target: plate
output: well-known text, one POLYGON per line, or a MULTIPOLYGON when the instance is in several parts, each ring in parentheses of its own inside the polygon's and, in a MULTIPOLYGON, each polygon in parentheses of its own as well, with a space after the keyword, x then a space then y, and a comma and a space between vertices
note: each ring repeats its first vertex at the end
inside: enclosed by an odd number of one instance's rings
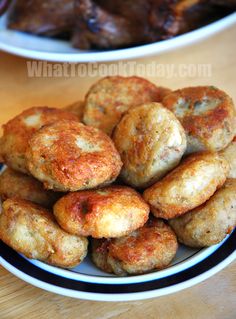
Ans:
POLYGON ((70 297, 81 299, 97 301, 127 301, 140 300, 157 297, 176 292, 194 285, 210 277, 225 267, 236 258, 235 244, 236 238, 236 229, 234 232, 218 245, 198 251, 194 261, 192 256, 183 261, 178 265, 170 267, 162 277, 162 271, 142 276, 136 276, 143 278, 133 281, 132 277, 126 277, 126 284, 122 278, 109 283, 103 283, 100 279, 107 279, 107 277, 95 276, 97 275, 89 276, 91 280, 78 273, 73 275, 73 271, 69 271, 71 276, 66 275, 63 270, 57 269, 55 272, 54 267, 46 266, 42 267, 42 263, 31 261, 17 253, 0 241, 0 264, 9 271, 16 276, 30 284, 48 291, 70 297), (174 268, 179 265, 178 269, 174 268))
POLYGON ((7 29, 6 24, 7 16, 3 15, 0 19, 0 49, 7 52, 29 58, 51 61, 64 62, 94 62, 111 61, 135 58, 171 51, 184 46, 193 44, 229 27, 236 22, 236 13, 233 13, 225 17, 196 30, 187 33, 170 39, 150 44, 124 49, 105 51, 84 51, 73 48, 69 41, 65 41, 41 37, 7 29))
MULTIPOLYGON (((30 284, 48 291, 70 297, 81 299, 100 301, 129 301, 152 298, 172 293, 184 289, 200 282, 208 278, 225 267, 236 258, 236 250, 235 246, 236 238, 236 228, 233 233, 225 238, 221 243, 207 248, 195 249, 180 245, 177 254, 169 267, 165 269, 142 275, 119 277, 105 273, 94 266, 89 257, 88 257, 78 266, 73 269, 69 270, 58 268, 36 260, 31 260, 16 252, 5 244, 0 239, 0 264, 9 271, 16 276, 30 284)), ((0 164, 0 174, 5 170, 5 166, 0 164)))

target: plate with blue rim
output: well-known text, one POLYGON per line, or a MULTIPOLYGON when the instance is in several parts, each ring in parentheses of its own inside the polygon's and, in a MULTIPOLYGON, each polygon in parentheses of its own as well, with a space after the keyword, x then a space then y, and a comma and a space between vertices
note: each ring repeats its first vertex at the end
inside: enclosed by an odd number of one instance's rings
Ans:
POLYGON ((99 301, 128 301, 152 298, 161 296, 176 292, 194 285, 210 277, 225 267, 236 259, 236 251, 235 247, 236 237, 236 229, 220 243, 207 248, 197 249, 190 248, 180 245, 176 256, 169 267, 165 269, 135 276, 119 277, 105 273, 96 268, 88 257, 78 266, 73 269, 63 269, 49 265, 40 261, 28 259, 22 255, 14 251, 0 240, 0 264, 11 273, 21 279, 30 284, 45 290, 62 295, 80 299, 99 301))

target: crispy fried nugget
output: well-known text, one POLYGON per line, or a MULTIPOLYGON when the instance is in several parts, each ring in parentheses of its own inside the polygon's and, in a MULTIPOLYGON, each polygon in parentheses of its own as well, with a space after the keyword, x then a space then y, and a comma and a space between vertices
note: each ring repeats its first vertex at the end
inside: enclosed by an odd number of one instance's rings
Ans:
POLYGON ((154 215, 165 219, 170 219, 181 215, 194 208, 202 204, 210 198, 218 188, 220 188, 224 183, 229 170, 229 166, 226 160, 216 153, 208 152, 195 154, 190 156, 179 166, 160 181, 155 184, 144 192, 144 198, 151 206, 151 210, 154 215))
POLYGON ((42 206, 50 208, 59 198, 60 195, 51 191, 48 191, 44 189, 42 184, 37 180, 32 177, 19 172, 13 170, 8 167, 0 176, 0 196, 3 202, 4 201, 9 198, 19 198, 27 200, 33 202, 42 206))
POLYGON ((55 205, 53 210, 55 218, 61 227, 70 233, 85 236, 91 236, 95 238, 111 238, 123 236, 144 225, 148 218, 150 209, 149 207, 138 193, 134 190, 128 187, 122 186, 112 186, 98 190, 82 191, 68 194, 60 199, 55 205))
POLYGON ((27 201, 18 199, 9 199, 3 203, 3 210, 0 216, 0 239, 8 245, 18 252, 24 254, 27 258, 37 259, 56 266, 64 268, 72 268, 79 264, 86 257, 88 242, 86 238, 71 235, 62 230, 56 223, 52 214, 47 210, 39 206, 27 201))
POLYGON ((172 111, 178 118, 182 124, 186 132, 188 141, 187 153, 191 153, 195 152, 208 150, 213 151, 219 151, 225 148, 232 140, 234 136, 235 127, 235 109, 231 98, 224 92, 212 86, 203 86, 201 87, 190 87, 175 91, 166 96, 163 100, 163 105, 172 111))
POLYGON ((91 242, 91 258, 93 262, 98 268, 107 273, 113 273, 113 271, 112 267, 108 263, 109 246, 111 242, 111 239, 102 238, 100 239, 93 239, 92 237, 91 242))
POLYGON ((236 179, 228 179, 222 188, 217 191, 205 204, 189 212, 184 215, 169 221, 170 224, 177 236, 179 241, 184 244, 191 247, 201 247, 210 246, 218 243, 224 239, 228 233, 229 235, 236 225, 236 179))
POLYGON ((74 103, 69 105, 64 108, 65 111, 68 111, 72 113, 77 116, 78 120, 81 122, 83 118, 85 103, 84 101, 78 101, 74 103))
POLYGON ((22 113, 11 120, 3 126, 3 136, 1 139, 1 149, 0 151, 4 161, 7 165, 13 169, 25 173, 29 173, 26 167, 25 158, 25 153, 28 146, 28 142, 34 133, 43 126, 57 121, 61 119, 77 120, 77 117, 69 112, 64 111, 59 109, 46 107, 33 107, 22 112, 22 113))
POLYGON ((165 224, 162 220, 153 219, 148 221, 148 223, 141 228, 124 237, 108 240, 92 240, 92 260, 99 268, 106 272, 113 272, 118 276, 141 274, 148 272, 155 269, 162 269, 168 266, 175 256, 178 248, 177 239, 174 233, 169 226, 165 224))
POLYGON ((76 121, 69 121, 63 120, 44 127, 34 134, 29 143, 29 147, 26 154, 27 162, 27 167, 34 177, 43 182, 46 189, 51 189, 59 191, 74 191, 93 188, 101 185, 105 185, 113 182, 119 174, 122 164, 119 154, 110 138, 100 131, 95 128, 86 126, 76 121))
POLYGON ((233 140, 226 149, 222 150, 220 153, 228 162, 230 166, 230 168, 229 173, 227 177, 230 178, 236 178, 236 135, 233 140))
POLYGON ((178 165, 186 149, 187 145, 186 136, 183 128, 173 113, 168 110, 158 103, 149 103, 130 109, 124 116, 116 128, 113 137, 114 142, 121 156, 122 161, 124 165, 121 172, 121 176, 126 183, 135 187, 143 188, 151 185, 156 182, 169 171, 178 165))
POLYGON ((128 77, 115 76, 111 77, 107 77, 102 79, 93 85, 86 96, 85 103, 85 109, 83 121, 86 124, 100 129, 109 135, 111 135, 113 130, 120 120, 123 114, 131 107, 151 102, 160 102, 166 94, 170 93, 170 90, 165 88, 155 86, 154 84, 142 78, 133 76, 134 77, 128 77))

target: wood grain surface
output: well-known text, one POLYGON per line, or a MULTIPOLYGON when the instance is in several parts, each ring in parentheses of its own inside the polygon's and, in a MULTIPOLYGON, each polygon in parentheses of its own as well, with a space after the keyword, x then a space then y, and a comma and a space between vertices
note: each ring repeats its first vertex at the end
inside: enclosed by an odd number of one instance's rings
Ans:
MULTIPOLYGON (((236 319, 236 261, 224 270, 204 282, 186 290, 171 295, 145 301, 118 303, 109 303, 81 301, 52 294, 31 286, 15 277, 0 266, 0 319, 29 319, 60 318, 65 319, 69 318, 92 319, 142 319, 146 318, 157 319, 236 319)), ((0 52, 0 124, 2 124, 22 110, 34 105, 44 105, 61 107, 83 98, 87 90, 98 77, 69 77, 29 78, 27 72, 26 59, 16 57, 0 52)), ((235 26, 203 42, 164 55, 140 59, 135 62, 147 65, 153 62, 163 65, 172 65, 178 66, 184 64, 210 64, 212 73, 211 77, 194 76, 190 75, 170 77, 162 74, 154 77, 149 77, 152 82, 174 89, 192 85, 200 85, 209 84, 218 86, 228 92, 236 103, 236 26, 235 26)))

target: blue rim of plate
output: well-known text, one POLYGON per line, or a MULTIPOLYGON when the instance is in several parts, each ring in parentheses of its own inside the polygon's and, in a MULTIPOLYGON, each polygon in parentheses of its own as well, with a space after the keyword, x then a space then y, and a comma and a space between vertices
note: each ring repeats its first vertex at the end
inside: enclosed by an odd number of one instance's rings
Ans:
POLYGON ((0 240, 0 263, 8 270, 20 278, 40 288, 56 293, 76 298, 91 300, 108 301, 122 301, 143 299, 155 297, 166 294, 175 292, 193 285, 204 280, 222 269, 236 258, 235 244, 236 240, 236 228, 231 235, 227 239, 218 249, 206 258, 195 265, 189 268, 172 275, 162 278, 150 281, 130 284, 113 284, 109 285, 84 282, 62 277, 46 271, 38 267, 31 263, 9 247, 0 240))
MULTIPOLYGON (((0 240, 0 264, 9 271, 21 279, 35 286, 48 291, 75 298, 100 301, 127 301, 151 298, 179 291, 198 283, 208 278, 225 267, 236 258, 236 228, 227 239, 222 244, 219 248, 204 259, 196 264, 175 274, 153 280, 136 283, 106 284, 88 282, 66 278, 50 272, 38 267, 12 249, 0 240)), ((4 166, 0 164, 0 172, 4 166)))

